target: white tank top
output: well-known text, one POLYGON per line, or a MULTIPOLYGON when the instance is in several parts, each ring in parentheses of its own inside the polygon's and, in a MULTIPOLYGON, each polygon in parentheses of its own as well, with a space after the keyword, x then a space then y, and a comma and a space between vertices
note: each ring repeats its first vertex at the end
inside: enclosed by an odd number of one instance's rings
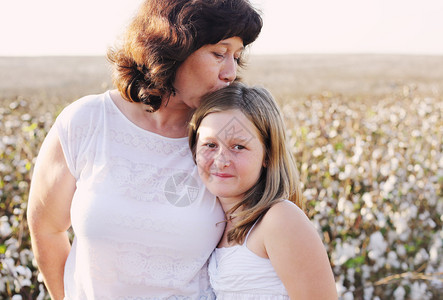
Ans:
POLYGON ((75 237, 65 266, 64 281, 66 299, 116 299, 120 300, 173 299, 214 299, 207 274, 207 260, 220 238, 224 228, 216 224, 224 219, 223 211, 213 195, 208 192, 200 180, 188 146, 187 138, 167 138, 139 128, 123 115, 107 93, 84 97, 65 108, 56 121, 54 127, 58 133, 66 160, 70 171, 76 179, 77 188, 71 205, 71 219, 75 237))
POLYGON ((247 240, 251 231, 256 226, 256 222, 249 231, 242 245, 237 245, 230 247, 216 248, 211 256, 209 263, 209 271, 210 281, 218 300, 247 300, 251 299, 264 300, 288 300, 289 296, 283 284, 273 268, 269 259, 260 257, 247 248, 247 240))

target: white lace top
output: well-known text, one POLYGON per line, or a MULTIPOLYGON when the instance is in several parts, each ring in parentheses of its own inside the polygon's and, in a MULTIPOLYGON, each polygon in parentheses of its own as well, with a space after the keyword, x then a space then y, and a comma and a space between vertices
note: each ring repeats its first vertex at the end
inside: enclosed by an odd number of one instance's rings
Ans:
POLYGON ((223 211, 215 198, 205 188, 200 180, 189 150, 187 138, 167 138, 139 128, 123 115, 107 93, 84 97, 70 105, 60 114, 55 123, 69 169, 77 181, 77 188, 71 205, 71 220, 75 236, 71 250, 65 266, 64 281, 66 299, 112 299, 125 300, 170 299, 215 299, 207 275, 207 260, 222 235, 223 227, 215 225, 224 219, 223 211))
POLYGON ((283 284, 277 275, 269 259, 260 257, 247 248, 247 239, 255 224, 249 231, 243 244, 230 247, 220 248, 216 248, 211 256, 209 263, 209 271, 210 281, 218 300, 251 300, 255 299, 264 300, 288 300, 289 297, 283 284))

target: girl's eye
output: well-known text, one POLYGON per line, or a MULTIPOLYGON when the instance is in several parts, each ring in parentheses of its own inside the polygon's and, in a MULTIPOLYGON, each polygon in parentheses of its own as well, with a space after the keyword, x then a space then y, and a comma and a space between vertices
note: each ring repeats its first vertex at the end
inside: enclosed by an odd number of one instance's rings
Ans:
POLYGON ((214 143, 206 143, 205 146, 212 149, 215 148, 216 148, 216 144, 214 143))
POLYGON ((245 149, 245 147, 241 145, 235 145, 233 148, 236 150, 241 150, 245 149))

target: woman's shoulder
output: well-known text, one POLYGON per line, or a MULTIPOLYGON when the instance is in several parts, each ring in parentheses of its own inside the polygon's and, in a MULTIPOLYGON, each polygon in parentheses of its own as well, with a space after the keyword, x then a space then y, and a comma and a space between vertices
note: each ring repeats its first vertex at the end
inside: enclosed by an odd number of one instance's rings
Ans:
POLYGON ((106 93, 99 94, 95 94, 84 96, 74 101, 65 107, 62 112, 79 113, 85 113, 95 107, 99 107, 103 105, 104 104, 107 97, 109 97, 109 92, 104 92, 106 93))
POLYGON ((92 95, 88 95, 78 99, 66 106, 57 117, 58 122, 73 122, 90 121, 97 118, 99 111, 103 111, 104 105, 109 94, 108 92, 100 94, 92 95))

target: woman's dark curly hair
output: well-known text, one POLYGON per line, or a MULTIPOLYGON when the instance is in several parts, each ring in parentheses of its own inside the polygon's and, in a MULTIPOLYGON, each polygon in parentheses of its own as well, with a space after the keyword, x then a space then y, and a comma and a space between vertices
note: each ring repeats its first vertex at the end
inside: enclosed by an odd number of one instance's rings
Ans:
POLYGON ((141 6, 137 14, 128 28, 121 47, 114 49, 109 49, 107 56, 114 67, 113 77, 114 83, 124 98, 129 101, 143 103, 149 106, 149 111, 154 112, 160 108, 163 96, 172 94, 176 91, 173 86, 176 70, 187 57, 202 46, 208 44, 215 44, 224 39, 236 36, 241 38, 245 46, 253 42, 258 36, 262 27, 262 19, 258 12, 252 6, 248 0, 146 0, 141 6))

